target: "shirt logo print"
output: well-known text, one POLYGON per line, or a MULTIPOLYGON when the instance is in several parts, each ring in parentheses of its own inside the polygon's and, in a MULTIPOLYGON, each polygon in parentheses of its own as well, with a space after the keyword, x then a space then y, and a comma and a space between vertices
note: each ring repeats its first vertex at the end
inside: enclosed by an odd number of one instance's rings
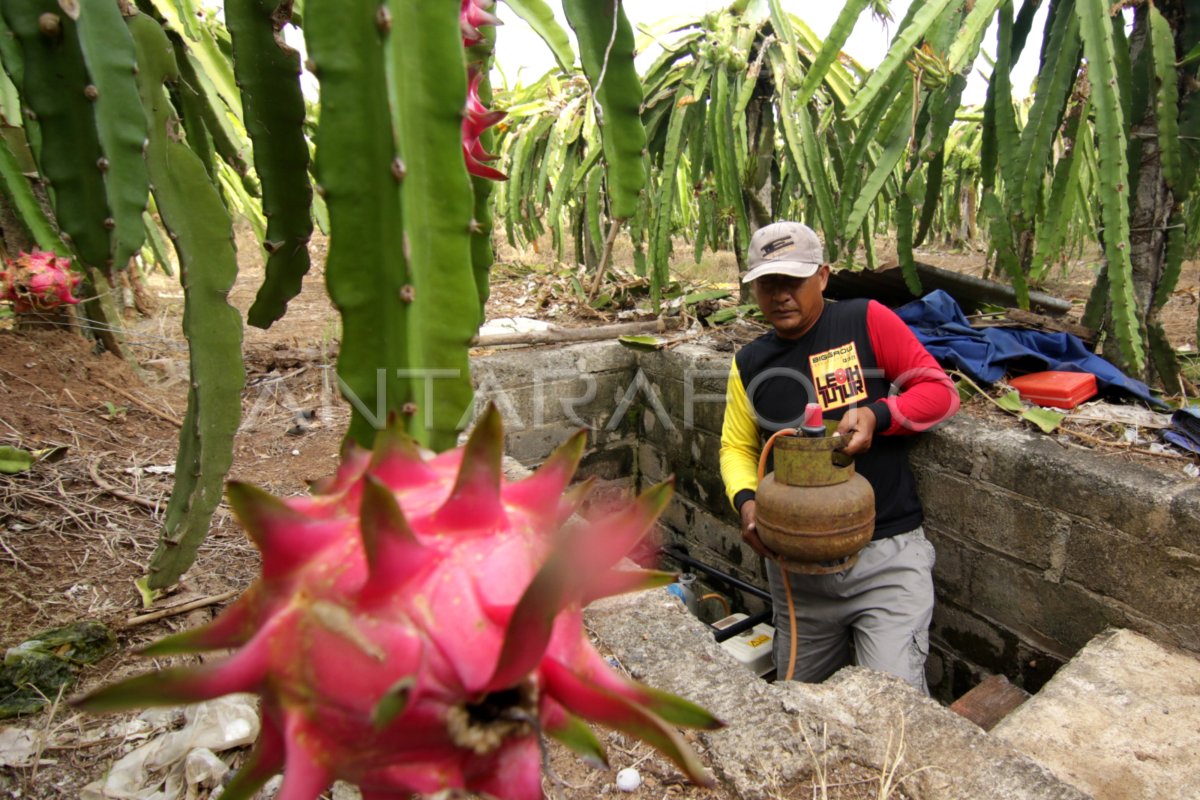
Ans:
POLYGON ((810 357, 810 366, 820 405, 826 412, 867 399, 868 394, 855 342, 850 342, 846 344, 810 357))

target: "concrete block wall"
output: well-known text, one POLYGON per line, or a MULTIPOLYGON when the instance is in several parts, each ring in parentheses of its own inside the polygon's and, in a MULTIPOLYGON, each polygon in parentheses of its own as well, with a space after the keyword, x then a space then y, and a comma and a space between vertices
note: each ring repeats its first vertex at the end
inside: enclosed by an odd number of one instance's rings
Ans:
MULTIPOLYGON (((938 549, 935 579, 938 595, 929 665, 931 685, 942 698, 957 697, 989 673, 1001 673, 1033 692, 1092 637, 1110 625, 1134 629, 1161 641, 1200 651, 1200 486, 1177 471, 1160 471, 1066 447, 1045 436, 1005 426, 988 425, 961 414, 937 430, 914 440, 911 457, 926 510, 926 532, 938 549)), ((583 472, 611 480, 632 479, 643 487, 674 474, 676 495, 663 517, 668 542, 685 546, 693 556, 755 585, 766 586, 760 557, 742 543, 719 476, 719 445, 725 385, 732 353, 695 345, 642 353, 612 342, 497 352, 474 360, 481 399, 494 398, 506 418, 509 454, 533 466, 584 423, 591 428, 583 472)), ((751 612, 761 607, 754 598, 735 591, 730 599, 751 612)))
POLYGON ((1176 469, 1159 470, 1062 446, 1048 437, 1018 429, 989 425, 963 415, 915 444, 912 455, 927 516, 926 531, 939 552, 935 575, 939 603, 935 612, 930 677, 949 696, 963 692, 988 673, 1001 672, 1033 692, 1094 636, 1110 625, 1138 630, 1156 640, 1200 652, 1200 491, 1200 486, 1176 469))
POLYGON ((634 479, 637 475, 638 415, 642 400, 637 391, 630 392, 637 365, 637 352, 609 341, 566 346, 499 350, 472 358, 472 369, 476 387, 476 410, 491 402, 497 405, 504 421, 506 454, 531 467, 540 464, 553 450, 582 428, 588 428, 588 443, 578 476, 618 481, 634 479))

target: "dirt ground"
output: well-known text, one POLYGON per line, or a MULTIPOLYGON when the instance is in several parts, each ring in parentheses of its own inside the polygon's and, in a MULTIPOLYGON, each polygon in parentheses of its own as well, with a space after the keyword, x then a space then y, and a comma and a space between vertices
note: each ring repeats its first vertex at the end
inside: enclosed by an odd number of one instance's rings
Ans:
MULTIPOLYGON (((216 514, 211 532, 187 578, 153 605, 169 614, 147 622, 136 583, 153 552, 171 485, 180 421, 186 404, 187 350, 179 329, 183 297, 177 281, 157 274, 146 280, 157 306, 152 315, 127 321, 128 361, 94 353, 90 342, 72 332, 19 331, 0 325, 0 444, 32 449, 65 447, 60 458, 17 475, 0 475, 0 647, 13 647, 42 630, 84 619, 102 621, 119 634, 118 653, 83 671, 77 692, 145 668, 132 651, 168 633, 200 625, 258 576, 258 556, 223 506, 216 514), (200 608, 175 613, 189 603, 200 608)), ((277 495, 294 495, 333 469, 349 412, 335 391, 331 372, 338 331, 336 316, 325 295, 317 267, 285 318, 268 331, 247 328, 244 348, 247 382, 232 478, 250 481, 277 495)), ((2 724, 36 733, 39 749, 28 767, 0 767, 0 798, 72 798, 147 735, 129 728, 130 717, 92 717, 76 713, 57 697, 46 711, 2 724)), ((602 731, 614 770, 592 771, 560 748, 552 748, 547 796, 580 799, 616 793, 615 770, 634 765, 645 782, 633 797, 727 800, 728 790, 687 785, 679 771, 641 743, 602 731)), ((506 252, 507 265, 498 267, 488 316, 542 316, 561 324, 585 325, 618 318, 617 309, 595 311, 562 297, 556 271, 530 265, 545 256, 529 252, 506 252)), ((1194 345, 1199 264, 1189 264, 1166 312, 1168 329, 1177 346, 1194 345)), ((824 784, 829 798, 877 798, 880 776, 854 764, 829 765, 824 784)), ((240 310, 248 309, 262 274, 261 256, 245 233, 238 240, 244 264, 231 300, 240 310)), ((680 271, 696 285, 732 282, 737 267, 727 254, 680 271)), ((978 274, 982 253, 926 254, 924 260, 978 274)), ((1085 266, 1045 289, 1082 300, 1088 286, 1085 266)), ((769 785, 773 798, 822 797, 813 778, 791 785, 769 785)), ((314 263, 323 263, 324 242, 314 243, 314 263)), ((994 413, 982 403, 976 413, 994 413)), ((902 787, 889 796, 906 797, 902 787)))

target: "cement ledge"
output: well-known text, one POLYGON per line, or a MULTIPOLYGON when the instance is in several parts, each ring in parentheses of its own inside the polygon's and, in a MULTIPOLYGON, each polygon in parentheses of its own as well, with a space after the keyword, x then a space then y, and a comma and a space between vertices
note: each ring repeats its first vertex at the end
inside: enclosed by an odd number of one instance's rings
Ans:
POLYGON ((809 744, 818 757, 825 753, 831 762, 846 759, 882 771, 890 737, 893 757, 902 740, 905 756, 898 775, 912 775, 904 784, 909 794, 923 800, 1084 800, 1088 797, 1011 747, 891 676, 856 668, 844 669, 823 685, 771 684, 756 679, 714 642, 707 628, 666 593, 660 590, 607 599, 593 604, 584 612, 589 627, 635 678, 703 705, 727 723, 725 729, 700 735, 721 780, 744 800, 768 800, 771 783, 779 785, 802 779, 813 770, 809 744))

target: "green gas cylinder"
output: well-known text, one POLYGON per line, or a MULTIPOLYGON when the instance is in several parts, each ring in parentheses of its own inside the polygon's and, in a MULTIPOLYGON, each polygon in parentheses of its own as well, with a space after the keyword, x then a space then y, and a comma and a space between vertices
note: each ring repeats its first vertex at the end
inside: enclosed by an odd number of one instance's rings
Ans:
POLYGON ((875 513, 874 492, 869 482, 855 471, 853 458, 840 451, 848 438, 835 434, 837 423, 829 421, 804 435, 804 429, 781 431, 769 440, 763 454, 762 465, 773 446, 775 470, 760 479, 756 497, 756 522, 758 534, 763 543, 777 555, 780 565, 789 571, 813 574, 840 572, 854 565, 860 550, 870 542, 874 531, 875 513))

